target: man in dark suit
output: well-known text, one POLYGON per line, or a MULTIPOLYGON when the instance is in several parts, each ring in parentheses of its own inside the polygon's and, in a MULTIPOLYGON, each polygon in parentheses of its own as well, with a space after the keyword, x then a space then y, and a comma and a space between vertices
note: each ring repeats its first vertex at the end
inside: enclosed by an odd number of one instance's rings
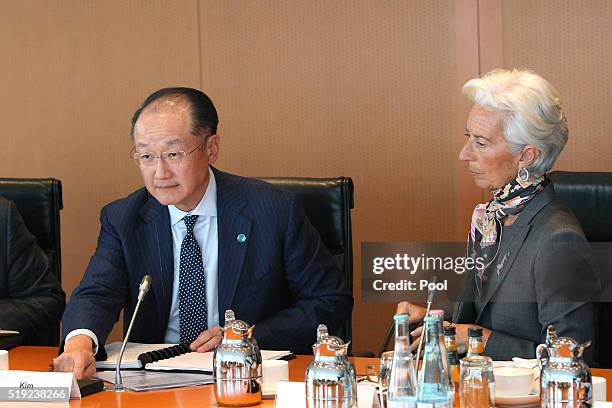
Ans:
POLYGON ((0 329, 19 331, 25 345, 41 345, 41 334, 47 333, 57 327, 65 306, 65 295, 58 280, 51 272, 48 260, 41 248, 37 245, 35 237, 28 231, 14 203, 0 196, 0 329))
POLYGON ((353 302, 338 269, 294 196, 263 182, 227 174, 210 167, 217 160, 220 140, 217 130, 217 113, 210 99, 200 91, 188 88, 167 88, 156 92, 147 98, 132 120, 132 136, 135 146, 134 158, 138 164, 146 187, 104 207, 100 213, 101 230, 97 247, 80 285, 73 293, 63 319, 64 352, 54 361, 56 369, 75 372, 78 377, 91 375, 95 367, 94 358, 105 358, 103 345, 121 310, 125 308, 124 333, 135 307, 139 283, 145 274, 152 275, 152 288, 144 302, 133 329, 131 341, 150 343, 189 343, 192 350, 210 351, 219 343, 225 310, 233 309, 239 319, 256 325, 254 335, 262 348, 287 349, 300 353, 308 352, 314 340, 317 323, 325 323, 333 329, 350 317, 353 302))

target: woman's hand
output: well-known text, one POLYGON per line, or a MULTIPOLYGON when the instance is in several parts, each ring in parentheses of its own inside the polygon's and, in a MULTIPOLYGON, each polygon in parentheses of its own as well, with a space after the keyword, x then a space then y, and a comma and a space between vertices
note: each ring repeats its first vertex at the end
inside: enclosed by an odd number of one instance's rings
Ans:
MULTIPOLYGON (((456 335, 455 337, 458 350, 459 349, 467 349, 468 341, 468 328, 482 328, 483 332, 483 347, 485 346, 492 332, 492 330, 480 326, 469 324, 455 324, 452 326, 456 327, 456 335)), ((447 322, 444 323, 447 325, 447 322)))
POLYGON ((397 306, 396 310, 396 314, 409 314, 409 322, 411 326, 413 326, 421 323, 424 317, 426 312, 426 308, 421 306, 416 305, 409 302, 403 301, 405 302, 400 302, 397 306))
MULTIPOLYGON (((456 329, 456 333, 455 338, 458 351, 459 350, 467 350, 468 338, 468 329, 473 328, 482 328, 483 332, 483 346, 485 346, 492 332, 492 330, 480 326, 469 324, 452 324, 456 329)), ((417 349, 422 335, 423 327, 422 325, 411 331, 412 340, 411 347, 413 351, 417 349)), ((448 326, 451 324, 447 321, 443 321, 443 326, 448 326)))

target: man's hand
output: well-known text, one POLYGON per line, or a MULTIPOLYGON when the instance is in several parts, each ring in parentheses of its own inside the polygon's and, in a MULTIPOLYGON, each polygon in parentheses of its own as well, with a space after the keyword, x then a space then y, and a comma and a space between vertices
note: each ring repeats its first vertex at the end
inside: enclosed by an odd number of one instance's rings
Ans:
POLYGON ((217 345, 221 342, 222 336, 222 330, 220 326, 215 326, 204 331, 190 344, 190 348, 192 351, 203 352, 214 350, 217 345))
POLYGON ((63 353, 53 360, 54 371, 73 372, 76 378, 80 379, 92 377, 95 372, 95 357, 93 353, 92 340, 89 336, 83 335, 78 335, 69 339, 65 344, 63 353))

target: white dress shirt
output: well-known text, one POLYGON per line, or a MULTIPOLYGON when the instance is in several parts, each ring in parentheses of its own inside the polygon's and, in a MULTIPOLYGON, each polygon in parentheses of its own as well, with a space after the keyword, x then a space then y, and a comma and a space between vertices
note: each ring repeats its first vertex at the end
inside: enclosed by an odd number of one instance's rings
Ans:
POLYGON ((206 278, 206 295, 208 315, 207 320, 209 328, 219 324, 218 303, 218 241, 217 218, 217 192, 216 183, 213 172, 209 171, 210 176, 208 186, 204 196, 197 206, 191 212, 185 212, 172 205, 168 206, 170 216, 173 239, 174 273, 172 300, 168 324, 164 343, 179 344, 180 336, 179 303, 178 295, 179 281, 180 251, 183 240, 186 235, 186 227, 183 218, 188 215, 199 215, 194 227, 194 234, 201 250, 206 278))
MULTIPOLYGON (((208 329, 219 324, 218 301, 218 251, 217 206, 217 188, 214 173, 209 170, 209 180, 206 192, 196 207, 191 212, 185 212, 172 205, 168 206, 170 218, 170 223, 173 239, 173 258, 174 272, 172 300, 168 324, 164 339, 164 343, 178 344, 180 339, 179 301, 178 297, 179 279, 180 253, 182 241, 186 235, 186 227, 182 217, 189 215, 199 215, 194 228, 194 234, 201 250, 206 278, 206 293, 208 316, 208 329)), ((94 342, 94 355, 98 351, 98 338, 90 329, 75 329, 66 336, 65 341, 77 335, 88 335, 94 342)))

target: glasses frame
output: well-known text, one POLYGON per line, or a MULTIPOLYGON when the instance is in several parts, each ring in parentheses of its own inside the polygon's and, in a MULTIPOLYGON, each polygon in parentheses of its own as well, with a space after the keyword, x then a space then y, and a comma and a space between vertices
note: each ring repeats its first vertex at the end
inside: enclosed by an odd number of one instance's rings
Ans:
POLYGON ((137 166, 142 167, 152 167, 158 164, 161 159, 167 160, 170 154, 176 154, 178 159, 175 161, 169 160, 169 163, 181 163, 185 157, 191 154, 203 146, 207 142, 205 140, 191 150, 187 152, 183 150, 162 152, 157 155, 150 153, 141 153, 135 152, 136 147, 132 147, 131 151, 134 151, 134 153, 131 155, 137 166), (142 154, 150 154, 154 160, 151 164, 141 164, 141 158, 142 154))

